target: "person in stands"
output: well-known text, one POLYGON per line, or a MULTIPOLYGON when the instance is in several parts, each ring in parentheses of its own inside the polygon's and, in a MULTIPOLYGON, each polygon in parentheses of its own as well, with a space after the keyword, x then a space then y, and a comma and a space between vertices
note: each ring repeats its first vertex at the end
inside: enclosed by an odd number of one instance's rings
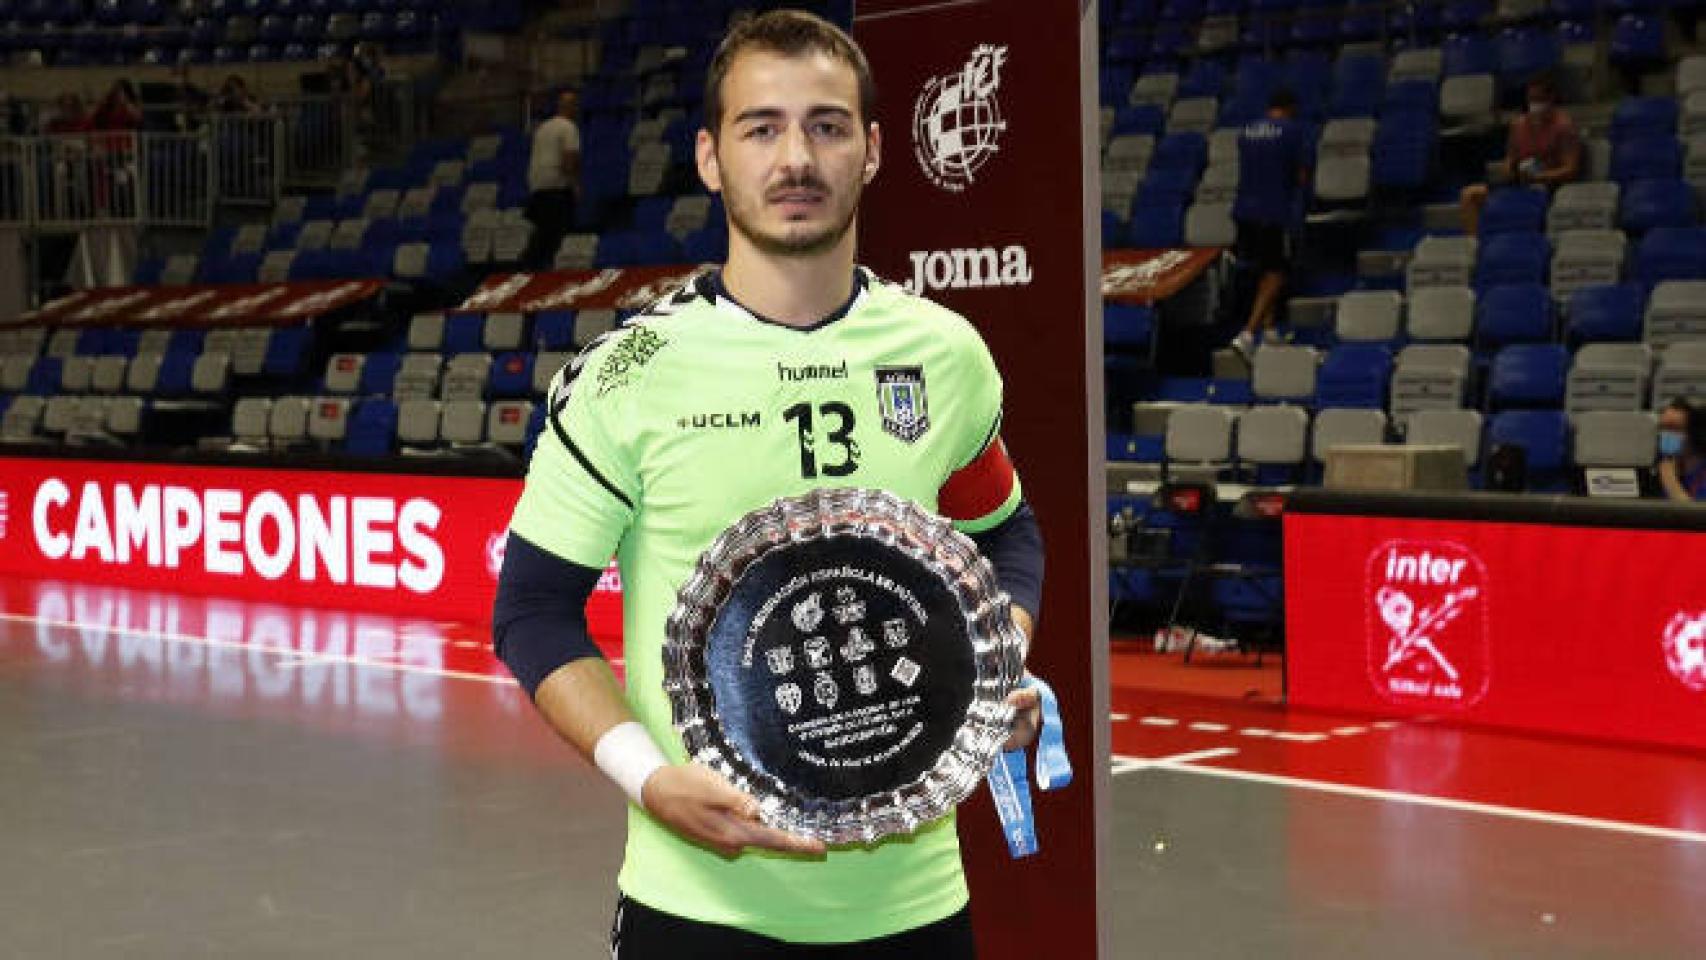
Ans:
MULTIPOLYGON (((1497 171, 1503 184, 1551 190, 1578 179, 1582 171, 1583 145, 1574 121, 1560 106, 1556 85, 1547 77, 1541 76, 1529 81, 1526 92, 1526 111, 1510 123, 1505 157, 1497 171)), ((1460 200, 1465 231, 1472 236, 1477 235, 1481 213, 1487 202, 1491 187, 1486 183, 1476 183, 1464 188, 1460 200)))

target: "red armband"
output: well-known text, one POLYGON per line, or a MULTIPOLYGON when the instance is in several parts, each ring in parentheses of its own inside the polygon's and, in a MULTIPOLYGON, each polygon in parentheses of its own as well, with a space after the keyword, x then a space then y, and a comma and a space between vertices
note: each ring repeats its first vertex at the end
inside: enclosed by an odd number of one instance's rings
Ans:
POLYGON ((954 473, 940 489, 938 497, 939 513, 952 520, 971 521, 985 517, 1003 505, 1012 493, 1016 480, 1015 470, 1000 437, 996 437, 977 458, 954 473))

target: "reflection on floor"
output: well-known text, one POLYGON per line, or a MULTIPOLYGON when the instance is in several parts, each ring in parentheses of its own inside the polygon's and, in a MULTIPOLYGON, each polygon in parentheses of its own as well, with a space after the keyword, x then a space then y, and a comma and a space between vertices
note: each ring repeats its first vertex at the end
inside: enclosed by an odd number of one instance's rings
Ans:
MULTIPOLYGON (((18 956, 601 956, 621 840, 621 804, 606 784, 551 737, 490 652, 483 629, 458 624, 46 582, 0 581, 0 873, 0 939, 18 956)), ((1484 957, 1700 957, 1706 949, 1706 757, 1288 710, 1266 695, 1243 700, 1160 693, 1143 682, 1148 654, 1117 655, 1112 700, 1114 957, 1484 957)))

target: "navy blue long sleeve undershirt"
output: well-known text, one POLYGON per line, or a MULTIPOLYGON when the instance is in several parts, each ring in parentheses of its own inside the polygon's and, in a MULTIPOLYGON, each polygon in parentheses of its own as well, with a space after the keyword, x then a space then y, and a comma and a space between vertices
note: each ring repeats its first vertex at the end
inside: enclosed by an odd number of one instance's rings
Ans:
MULTIPOLYGON (((584 608, 603 571, 564 560, 510 533, 494 606, 492 630, 495 651, 531 698, 550 673, 576 660, 603 655, 589 636, 584 608)), ((1040 527, 1030 506, 1024 502, 1004 522, 971 538, 994 566, 1000 583, 1016 604, 1034 617, 1039 613, 1044 569, 1043 546, 1040 527)))

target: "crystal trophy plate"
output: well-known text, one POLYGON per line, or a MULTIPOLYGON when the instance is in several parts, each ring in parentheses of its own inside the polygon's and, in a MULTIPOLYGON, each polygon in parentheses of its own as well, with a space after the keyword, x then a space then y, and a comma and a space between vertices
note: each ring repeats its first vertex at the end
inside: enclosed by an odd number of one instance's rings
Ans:
POLYGON ((687 753, 757 799, 764 823, 833 844, 859 843, 908 832, 951 811, 988 774, 1013 718, 1005 699, 1021 677, 1023 637, 1010 618, 1010 601, 974 544, 945 520, 892 493, 846 488, 781 499, 740 519, 714 540, 681 590, 666 627, 664 686, 687 753))

